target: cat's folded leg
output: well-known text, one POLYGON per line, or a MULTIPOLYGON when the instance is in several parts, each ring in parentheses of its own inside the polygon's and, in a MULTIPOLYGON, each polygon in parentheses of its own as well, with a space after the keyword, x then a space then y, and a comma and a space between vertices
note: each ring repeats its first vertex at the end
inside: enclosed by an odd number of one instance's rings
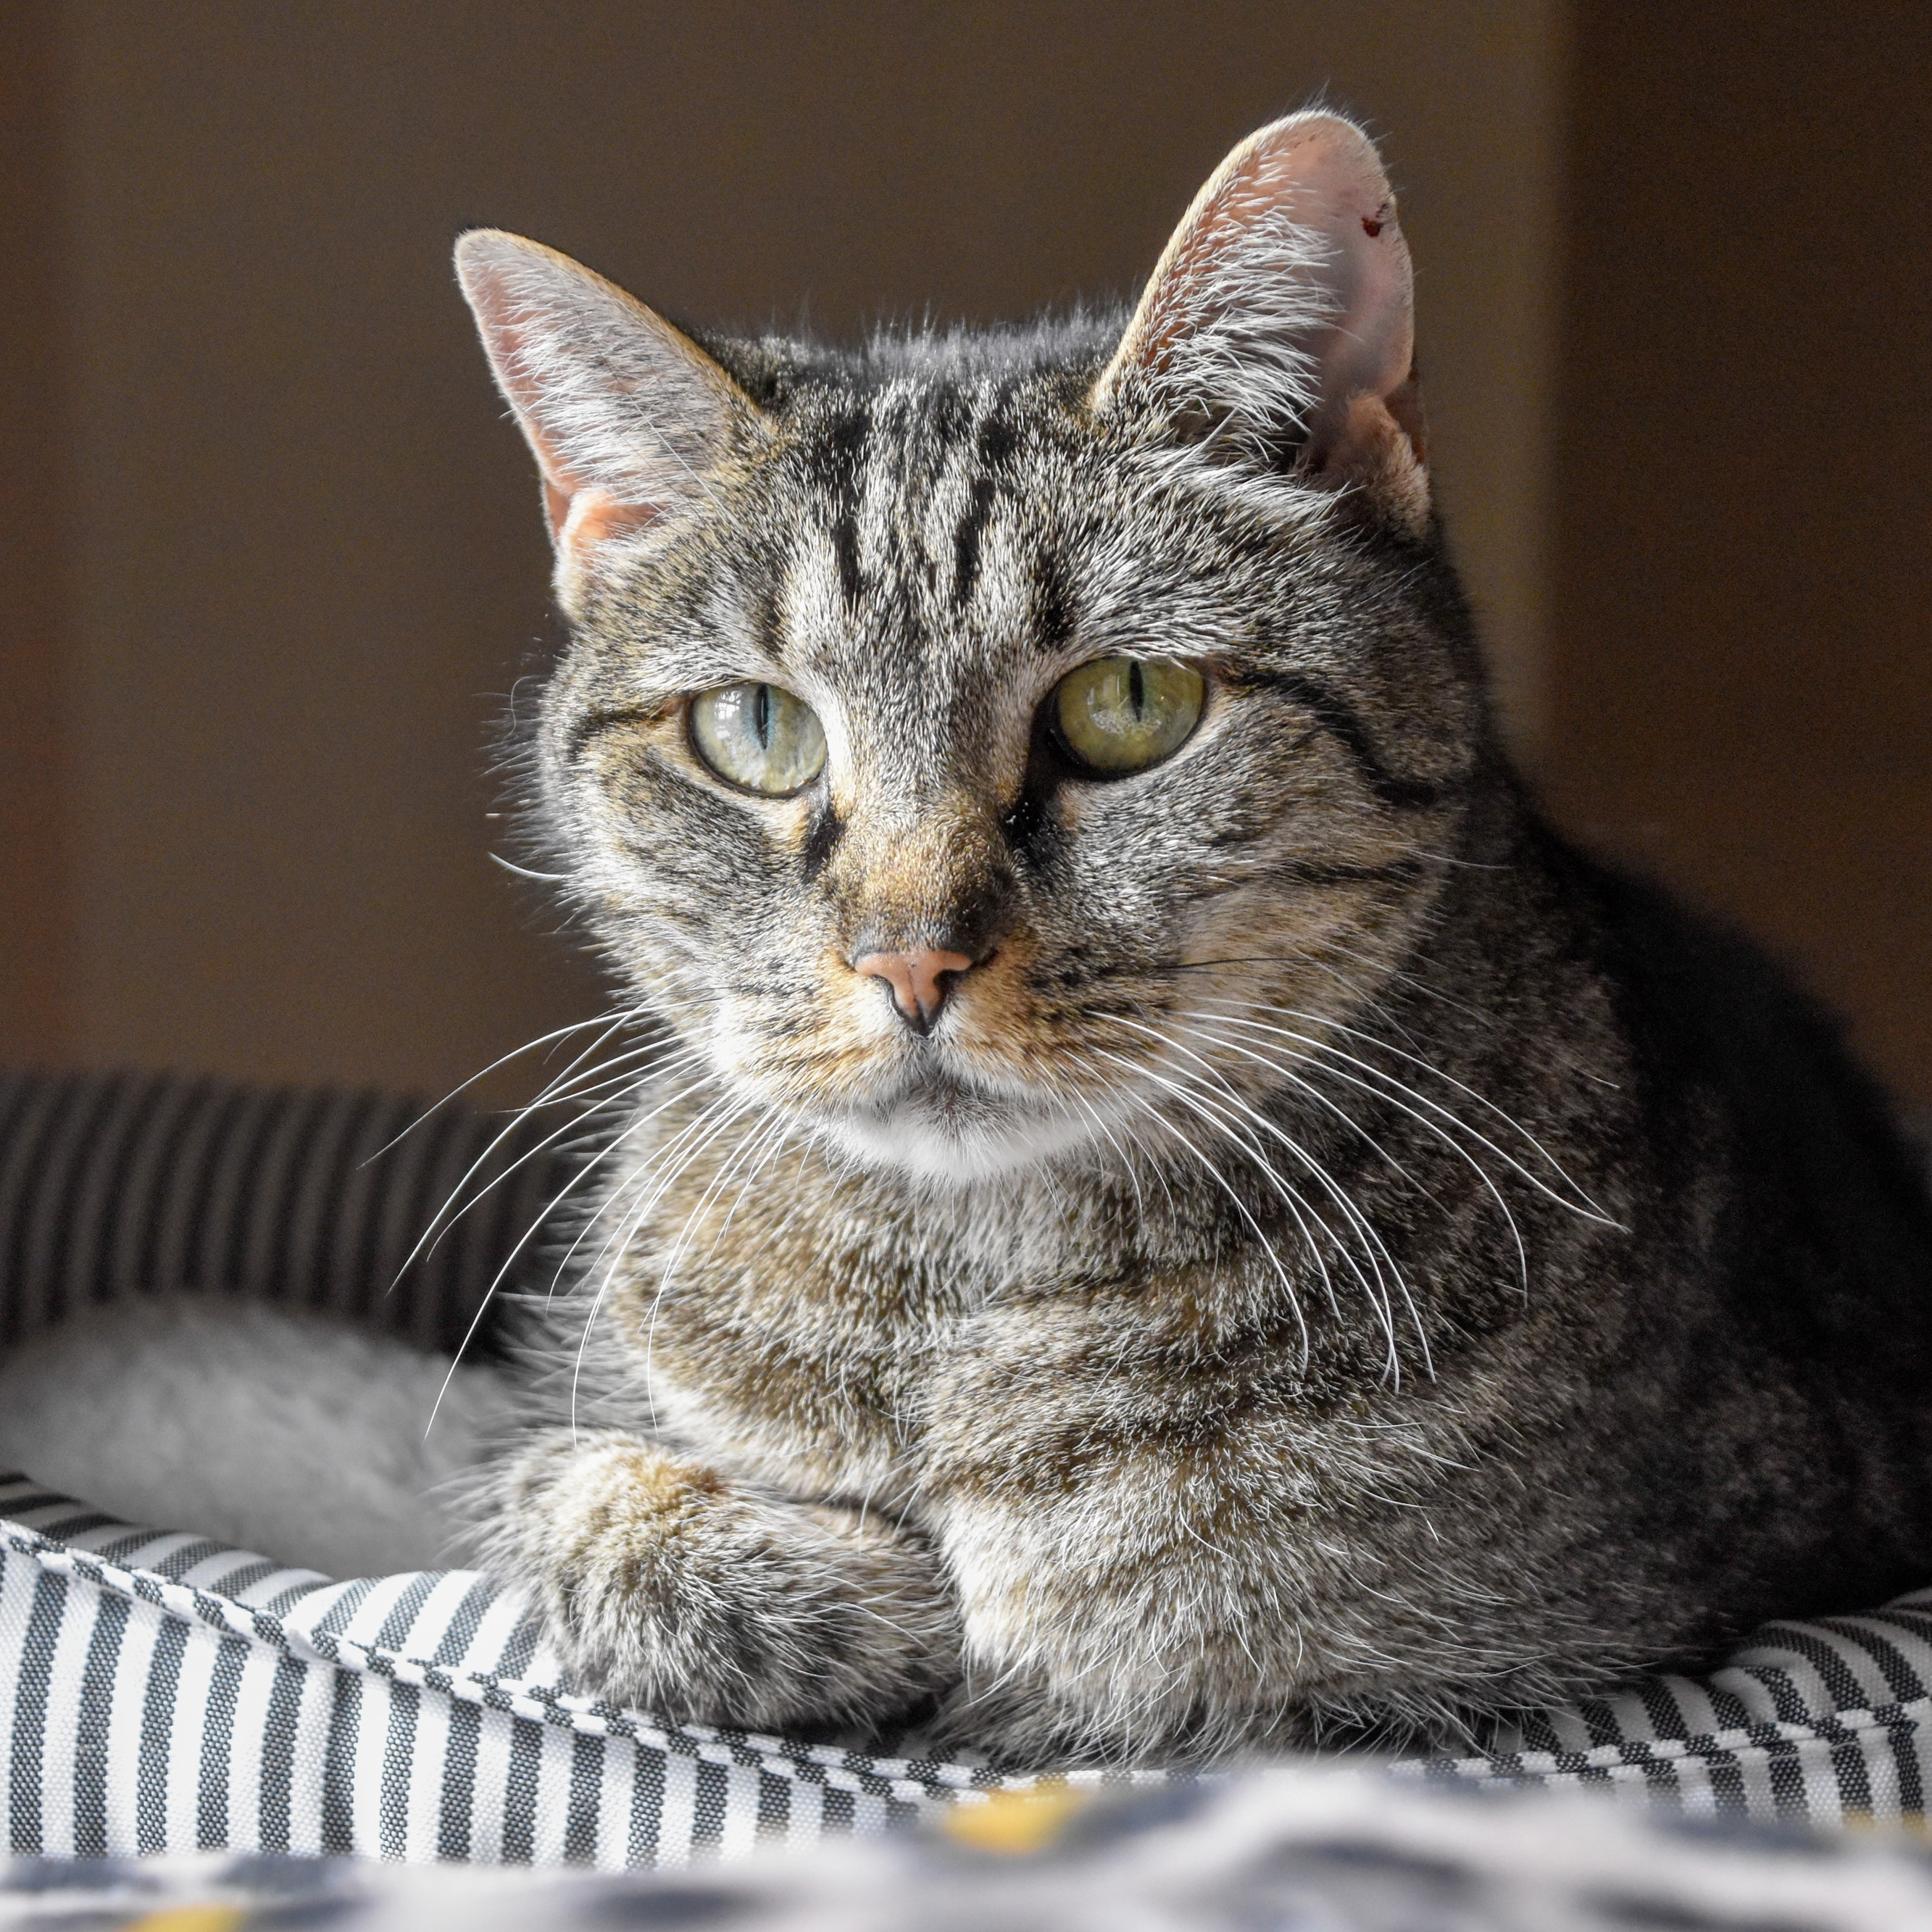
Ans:
POLYGON ((930 1547, 892 1521, 842 1506, 799 1503, 743 1487, 646 1438, 617 1430, 541 1435, 500 1468, 488 1561, 496 1574, 531 1589, 549 1635, 578 1690, 671 1719, 770 1730, 880 1727, 924 1706, 958 1678, 958 1616, 930 1547))

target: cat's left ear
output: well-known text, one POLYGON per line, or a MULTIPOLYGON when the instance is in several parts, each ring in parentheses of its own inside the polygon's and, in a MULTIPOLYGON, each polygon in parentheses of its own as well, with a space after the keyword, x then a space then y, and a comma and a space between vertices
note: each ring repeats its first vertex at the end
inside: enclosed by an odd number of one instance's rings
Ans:
POLYGON ((1090 397, 1098 412, 1155 410, 1180 434, 1236 464, 1355 485, 1398 525, 1420 533, 1430 518, 1424 419, 1413 368, 1412 272, 1392 191, 1374 145, 1350 122, 1326 112, 1307 112, 1270 124, 1238 145, 1205 184, 1168 244, 1115 353, 1090 397))
POLYGON ((720 476, 768 440, 770 422, 719 364, 679 330, 610 283, 555 250, 501 230, 478 230, 463 236, 455 251, 458 274, 495 375, 537 460, 556 555, 556 589, 566 614, 577 616, 593 580, 623 556, 628 542, 714 497, 720 476))

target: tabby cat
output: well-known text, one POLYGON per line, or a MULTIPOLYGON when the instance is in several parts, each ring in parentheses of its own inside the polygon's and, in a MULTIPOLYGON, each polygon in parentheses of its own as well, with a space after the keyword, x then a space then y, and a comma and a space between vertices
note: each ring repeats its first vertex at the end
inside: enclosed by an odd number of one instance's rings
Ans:
POLYGON ((501 232, 466 234, 458 268, 499 382, 538 460, 571 640, 543 698, 536 752, 550 846, 632 1004, 671 1037, 614 1144, 553 1318, 560 1364, 490 1492, 490 1560, 526 1586, 584 1688, 675 1718, 822 1734, 927 1714, 944 1741, 1012 1762, 1182 1760, 1461 1721, 1701 1659, 1768 1614, 1856 1607, 1932 1577, 1932 1206, 1883 1104, 1818 1016, 1752 952, 1580 856, 1541 821, 1499 749, 1468 616, 1432 512, 1412 350, 1410 261, 1379 158, 1348 122, 1312 112, 1244 140, 1200 192, 1131 313, 879 336, 860 349, 685 334, 574 262, 501 232))

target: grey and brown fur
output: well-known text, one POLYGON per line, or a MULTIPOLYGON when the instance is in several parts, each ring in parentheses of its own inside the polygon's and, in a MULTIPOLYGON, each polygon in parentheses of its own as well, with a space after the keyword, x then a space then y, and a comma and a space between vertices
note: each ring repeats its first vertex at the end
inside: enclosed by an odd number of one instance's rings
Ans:
POLYGON ((496 1483, 491 1559, 532 1594, 584 1687, 671 1716, 771 1730, 879 1726, 940 1702, 944 1736, 1011 1760, 1195 1757, 1448 1720, 1601 1688, 1646 1666, 1701 1660, 1768 1614, 1857 1607, 1932 1575, 1932 1210, 1882 1104, 1819 1016, 1756 956, 1579 855, 1539 819, 1497 746, 1468 614, 1432 517, 1409 349, 1408 260, 1380 164, 1347 123, 1316 114, 1264 129, 1204 189, 1136 311, 1010 330, 884 337, 851 353, 788 340, 694 341, 561 256, 494 232, 466 238, 461 268, 500 376, 543 469, 572 640, 544 696, 538 751, 550 848, 629 998, 674 1043, 632 1108, 576 1253, 541 1426, 496 1483), (1056 680, 1109 652, 1185 658, 1209 679, 1201 727, 1167 762, 1110 782, 1070 771, 1040 719, 1056 680), (693 755, 684 719, 691 694, 741 679, 782 684, 818 710, 830 746, 824 777, 792 799, 736 792, 693 755), (973 958, 929 1033, 904 1024, 861 953, 922 944, 973 958))

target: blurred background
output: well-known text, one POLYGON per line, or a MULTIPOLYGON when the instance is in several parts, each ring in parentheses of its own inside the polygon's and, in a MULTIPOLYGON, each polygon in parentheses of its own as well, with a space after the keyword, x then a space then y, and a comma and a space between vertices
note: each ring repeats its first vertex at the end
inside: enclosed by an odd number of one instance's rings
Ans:
MULTIPOLYGON (((442 1091, 533 1034, 601 1010, 604 995, 536 890, 492 864, 503 792, 488 747, 556 645, 534 478, 494 396, 448 269, 456 232, 488 222, 542 238, 688 320, 847 333, 882 317, 1008 317, 1079 294, 1131 293, 1205 174, 1250 128, 1323 92, 1384 140, 1418 263, 1420 349, 1440 488, 1522 758, 1563 824, 1754 929, 1846 1015, 1867 1056, 1917 1106, 1932 1105, 1932 530, 1924 470, 1932 438, 1932 10, 1920 4, 1619 4, 1618 0, 1226 0, 1210 8, 1066 0, 1008 4, 376 0, 8 0, 0 12, 0 1064, 142 1067, 442 1091)), ((498 1098, 535 1084, 514 1067, 494 1078, 498 1098)))

